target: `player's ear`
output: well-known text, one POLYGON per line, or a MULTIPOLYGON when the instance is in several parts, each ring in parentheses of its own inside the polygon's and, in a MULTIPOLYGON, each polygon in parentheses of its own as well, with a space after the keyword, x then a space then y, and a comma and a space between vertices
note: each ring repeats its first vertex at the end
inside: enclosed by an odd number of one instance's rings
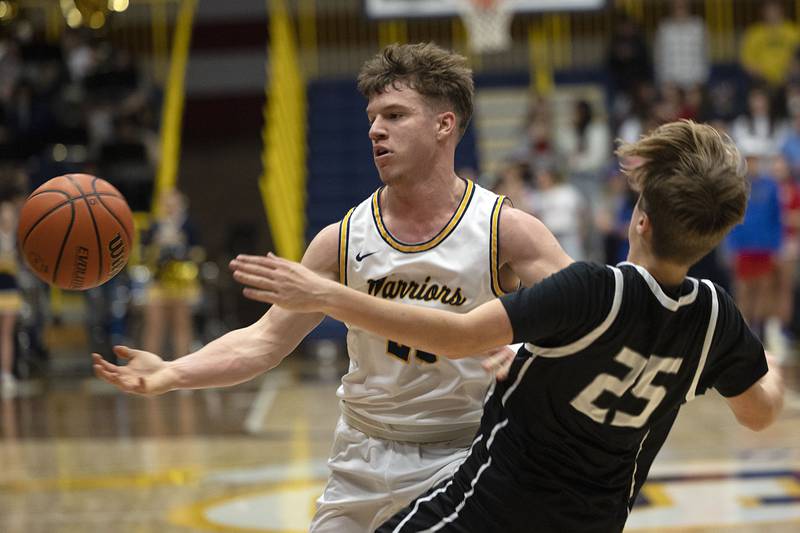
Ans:
POLYGON ((457 126, 457 122, 455 114, 451 111, 448 111, 437 114, 437 138, 442 139, 454 133, 457 126))
POLYGON ((635 229, 638 235, 642 236, 648 233, 652 230, 652 226, 648 216, 644 211, 636 209, 636 214, 637 218, 636 220, 635 229))

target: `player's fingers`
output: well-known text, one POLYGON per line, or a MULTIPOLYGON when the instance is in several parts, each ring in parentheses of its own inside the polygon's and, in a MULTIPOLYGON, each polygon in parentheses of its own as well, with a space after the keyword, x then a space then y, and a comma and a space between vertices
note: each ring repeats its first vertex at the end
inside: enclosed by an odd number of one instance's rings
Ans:
POLYGON ((278 294, 270 290, 258 289, 248 287, 243 290, 243 295, 247 298, 252 300, 280 305, 282 303, 282 299, 280 299, 278 294))
POLYGON ((97 362, 94 364, 110 374, 115 375, 119 373, 119 368, 112 364, 105 361, 97 362))
POLYGON ((126 346, 121 345, 117 345, 112 348, 113 352, 120 358, 128 360, 134 357, 134 350, 126 346))
POLYGON ((260 289, 275 289, 275 283, 268 279, 266 279, 260 276, 250 274, 243 272, 237 271, 233 273, 234 279, 238 282, 249 287, 260 289))
POLYGON ((259 256, 243 254, 239 254, 235 259, 236 262, 242 265, 259 265, 266 268, 269 268, 275 265, 277 257, 275 256, 259 256))
POLYGON ((510 366, 510 362, 501 365, 497 370, 495 376, 498 381, 503 381, 508 378, 510 366))
POLYGON ((493 372, 498 369, 502 362, 502 357, 495 354, 485 358, 482 362, 482 367, 488 371, 493 372))
POLYGON ((111 373, 107 371, 99 365, 95 365, 94 368, 95 375, 99 378, 111 384, 123 388, 122 382, 117 374, 111 373))
POLYGON ((234 274, 239 272, 255 276, 267 279, 272 279, 274 276, 274 271, 259 265, 253 264, 249 264, 243 263, 235 268, 234 274))

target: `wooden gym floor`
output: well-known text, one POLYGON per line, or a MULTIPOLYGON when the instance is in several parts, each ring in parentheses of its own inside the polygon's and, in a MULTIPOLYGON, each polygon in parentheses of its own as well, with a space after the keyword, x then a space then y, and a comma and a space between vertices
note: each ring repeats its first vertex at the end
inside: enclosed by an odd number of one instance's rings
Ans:
MULTIPOLYGON (((315 375, 319 364, 295 355, 267 376, 232 389, 172 393, 152 400, 121 395, 92 378, 28 387, 23 396, 0 403, 0 530, 4 533, 76 533, 297 532, 305 530, 326 477, 325 461, 337 415, 335 368, 325 380, 315 375)), ((787 406, 778 424, 759 434, 739 427, 715 393, 686 406, 653 470, 626 531, 759 532, 800 532, 800 370, 792 365, 787 406)))

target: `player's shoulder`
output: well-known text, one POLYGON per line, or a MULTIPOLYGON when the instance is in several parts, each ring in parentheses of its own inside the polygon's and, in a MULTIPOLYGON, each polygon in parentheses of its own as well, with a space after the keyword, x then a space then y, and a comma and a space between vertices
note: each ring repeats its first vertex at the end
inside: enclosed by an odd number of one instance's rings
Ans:
POLYGON ((544 236, 551 235, 550 231, 546 227, 538 218, 520 209, 514 207, 507 201, 505 201, 499 214, 499 237, 501 240, 501 247, 505 243, 508 245, 522 245, 526 243, 536 245, 544 236))
POLYGON ((577 261, 572 263, 563 269, 548 277, 555 283, 559 285, 571 285, 584 291, 588 292, 592 291, 599 292, 603 292, 608 289, 612 289, 620 281, 621 273, 615 273, 616 268, 599 263, 586 261, 577 261))

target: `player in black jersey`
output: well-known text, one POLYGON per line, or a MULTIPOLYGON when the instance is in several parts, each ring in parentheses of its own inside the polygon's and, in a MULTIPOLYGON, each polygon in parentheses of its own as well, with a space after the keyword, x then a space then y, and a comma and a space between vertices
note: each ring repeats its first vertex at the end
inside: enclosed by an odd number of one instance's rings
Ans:
POLYGON ((464 315, 398 304, 361 294, 318 277, 301 266, 275 257, 247 259, 248 266, 238 265, 236 279, 250 286, 248 294, 298 311, 319 310, 355 326, 432 353, 458 358, 513 341, 524 342, 506 380, 498 383, 487 394, 481 426, 467 459, 451 479, 427 492, 377 530, 381 532, 443 531, 507 533, 521 531, 608 532, 622 529, 639 490, 683 403, 713 387, 722 395, 741 424, 758 431, 773 422, 782 405, 783 387, 779 371, 769 365, 761 344, 746 325, 730 296, 714 283, 685 277, 690 266, 714 247, 743 216, 748 192, 741 155, 729 139, 709 126, 683 121, 664 125, 636 143, 622 146, 617 153, 627 162, 629 179, 639 196, 629 228, 630 251, 628 261, 615 267, 576 263, 532 287, 488 303, 464 315))

